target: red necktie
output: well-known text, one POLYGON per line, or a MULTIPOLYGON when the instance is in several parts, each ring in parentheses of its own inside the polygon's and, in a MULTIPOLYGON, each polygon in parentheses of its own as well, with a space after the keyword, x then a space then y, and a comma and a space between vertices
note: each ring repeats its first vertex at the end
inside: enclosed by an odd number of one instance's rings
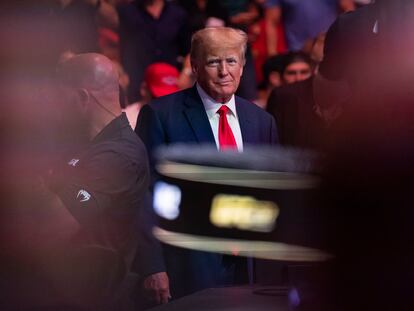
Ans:
POLYGON ((218 134, 219 140, 220 150, 229 149, 237 149, 237 144, 230 126, 229 126, 226 114, 229 110, 229 108, 225 105, 223 105, 218 109, 217 114, 218 112, 220 116, 219 123, 219 127, 218 134))

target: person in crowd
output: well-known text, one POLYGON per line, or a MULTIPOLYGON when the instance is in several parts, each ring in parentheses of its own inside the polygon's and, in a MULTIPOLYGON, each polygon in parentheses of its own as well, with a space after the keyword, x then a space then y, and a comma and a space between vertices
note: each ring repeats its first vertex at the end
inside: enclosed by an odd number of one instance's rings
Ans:
POLYGON ((314 68, 313 63, 309 56, 303 53, 299 52, 291 52, 285 56, 284 66, 282 72, 282 76, 284 84, 290 84, 305 80, 309 78, 313 75, 314 68))
MULTIPOLYGON (((208 27, 222 27, 228 25, 228 13, 219 0, 201 0, 191 1, 183 0, 177 2, 186 10, 188 18, 188 30, 190 34, 192 34, 201 29, 208 27)), ((190 88, 194 84, 195 80, 191 67, 189 54, 187 54, 183 60, 178 81, 178 85, 180 89, 190 88)))
MULTIPOLYGON (((259 16, 259 12, 250 8, 250 0, 233 1, 225 0, 220 2, 221 4, 228 14, 228 25, 242 30, 247 33, 250 26, 258 20, 259 16)), ((239 87, 237 91, 237 95, 251 101, 257 100, 257 80, 255 72, 254 61, 252 53, 250 41, 248 42, 245 59, 246 59, 246 63, 244 67, 244 73, 240 81, 239 87)))
MULTIPOLYGON (((253 58, 254 58, 256 78, 257 80, 257 85, 264 83, 266 83, 263 74, 262 67, 265 62, 267 58, 271 57, 268 53, 267 39, 266 32, 266 20, 264 16, 264 7, 262 1, 254 0, 256 1, 250 1, 250 10, 254 10, 259 13, 259 17, 256 22, 250 25, 248 32, 250 42, 251 42, 253 58)), ((271 54, 272 56, 286 53, 287 51, 286 41, 284 37, 283 25, 279 23, 275 25, 278 40, 277 41, 276 52, 271 54)))
POLYGON ((141 85, 140 90, 141 100, 126 106, 124 110, 128 118, 130 124, 133 129, 135 129, 138 116, 142 107, 158 97, 164 96, 179 91, 178 83, 179 72, 175 67, 166 63, 158 62, 150 65, 147 68, 144 75, 144 80, 141 85))
POLYGON ((337 17, 338 11, 338 0, 310 0, 306 1, 284 0, 266 0, 265 5, 266 31, 268 47, 268 54, 272 55, 276 54, 276 49, 278 37, 274 27, 282 21, 289 51, 297 51, 301 50, 308 39, 317 37, 321 32, 326 32, 329 27, 337 17))
POLYGON ((137 0, 130 3, 118 6, 120 25, 119 31, 120 35, 121 62, 130 78, 130 84, 128 92, 128 97, 130 102, 134 102, 140 99, 138 90, 144 78, 145 68, 153 62, 165 62, 177 67, 180 65, 180 58, 188 54, 190 40, 190 36, 187 27, 187 16, 185 10, 173 2, 162 0, 137 0))
MULTIPOLYGON (((157 147, 164 144, 183 143, 209 144, 216 146, 218 150, 235 150, 242 151, 247 145, 262 144, 277 144, 277 136, 276 125, 273 117, 252 103, 234 95, 239 85, 245 61, 245 52, 247 41, 247 35, 243 31, 226 27, 202 29, 193 35, 191 49, 191 65, 196 77, 196 84, 192 87, 167 96, 162 97, 143 107, 138 118, 137 126, 135 130, 145 143, 150 156, 150 166, 154 167, 155 163, 153 153, 157 147)), ((233 277, 225 274, 226 270, 222 264, 222 256, 217 254, 185 250, 165 246, 165 253, 167 260, 167 270, 171 283, 172 297, 177 298, 205 288, 221 285, 224 280, 233 277), (168 266, 168 263, 180 262, 180 266, 168 266)))
POLYGON ((176 2, 178 2, 186 11, 188 15, 188 27, 191 34, 205 27, 213 25, 212 20, 217 25, 224 26, 228 24, 228 15, 225 8, 222 6, 221 1, 215 0, 196 0, 192 1, 184 0, 180 0, 176 2))
POLYGON ((118 26, 118 15, 114 6, 106 0, 60 0, 56 2, 57 6, 53 8, 53 13, 56 20, 57 27, 51 31, 57 31, 56 38, 60 43, 61 52, 69 51, 75 53, 99 52, 100 48, 98 43, 99 39, 98 28, 101 26, 106 28, 115 30, 118 26))
POLYGON ((262 67, 263 77, 263 82, 259 86, 259 98, 255 103, 260 107, 264 109, 266 108, 268 99, 271 93, 274 88, 282 86, 283 82, 282 75, 284 66, 285 56, 287 56, 283 54, 281 55, 275 55, 270 57, 266 59, 262 67))
POLYGON ((371 0, 341 0, 339 1, 341 12, 350 12, 355 10, 363 6, 370 4, 373 1, 371 0))
POLYGON ((99 38, 98 39, 99 44, 100 52, 101 53, 110 59, 114 61, 119 62, 120 61, 119 44, 119 36, 117 32, 117 31, 107 28, 99 28, 98 31, 99 38))
POLYGON ((144 221, 150 177, 147 157, 144 145, 131 128, 125 114, 120 112, 118 74, 111 61, 103 55, 92 53, 75 55, 60 64, 57 71, 59 91, 63 100, 63 107, 68 122, 63 125, 77 137, 77 148, 68 153, 64 164, 54 168, 47 178, 47 184, 78 222, 80 227, 72 246, 65 250, 63 256, 51 265, 49 274, 57 289, 68 299, 67 304, 99 310, 116 310, 117 299, 129 297, 120 295, 122 283, 131 272, 131 262, 137 249, 142 264, 135 270, 143 280, 143 283, 158 302, 167 302, 169 295, 168 280, 157 243, 141 225, 144 221))
POLYGON ((323 57, 323 52, 326 34, 327 33, 320 33, 316 38, 312 38, 307 41, 304 46, 302 50, 305 54, 308 54, 310 58, 314 63, 316 68, 315 67, 315 72, 319 71, 318 70, 319 63, 322 61, 323 57))

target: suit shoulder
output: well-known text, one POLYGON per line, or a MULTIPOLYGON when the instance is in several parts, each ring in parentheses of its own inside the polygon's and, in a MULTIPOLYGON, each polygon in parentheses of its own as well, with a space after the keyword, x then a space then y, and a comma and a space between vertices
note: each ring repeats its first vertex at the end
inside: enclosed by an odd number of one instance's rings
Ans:
POLYGON ((158 112, 161 112, 171 110, 175 110, 181 106, 188 95, 188 91, 187 90, 183 90, 164 96, 160 97, 152 101, 149 105, 152 109, 158 112))

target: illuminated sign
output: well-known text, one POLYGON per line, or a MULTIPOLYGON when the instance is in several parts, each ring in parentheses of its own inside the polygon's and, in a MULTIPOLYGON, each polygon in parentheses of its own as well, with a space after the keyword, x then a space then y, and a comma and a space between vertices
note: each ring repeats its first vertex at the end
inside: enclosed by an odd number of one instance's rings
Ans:
POLYGON ((253 197, 249 196, 232 195, 218 194, 213 198, 210 216, 211 223, 218 227, 225 228, 236 228, 241 230, 245 230, 261 232, 269 232, 273 230, 275 226, 276 220, 279 215, 279 207, 274 202, 268 201, 261 201, 257 200, 253 197))

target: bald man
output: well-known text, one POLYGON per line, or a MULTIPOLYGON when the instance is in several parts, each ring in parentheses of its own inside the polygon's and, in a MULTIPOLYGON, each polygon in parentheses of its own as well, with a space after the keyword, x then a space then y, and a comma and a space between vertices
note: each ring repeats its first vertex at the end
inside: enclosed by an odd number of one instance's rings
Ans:
POLYGON ((91 306, 109 304, 108 300, 114 299, 116 287, 128 272, 134 255, 139 263, 134 266, 148 294, 149 298, 159 303, 168 301, 169 295, 168 278, 165 271, 159 247, 150 234, 145 207, 148 199, 149 173, 147 155, 144 145, 131 128, 125 113, 121 113, 119 101, 118 75, 110 60, 99 54, 78 54, 60 64, 58 71, 59 88, 67 121, 66 130, 74 134, 77 142, 76 147, 61 169, 56 170, 51 178, 51 187, 58 195, 63 203, 79 223, 81 230, 76 240, 76 254, 81 247, 80 258, 88 258, 87 267, 82 266, 83 261, 77 261, 78 265, 72 269, 85 271, 75 281, 71 273, 66 274, 64 291, 78 287, 87 288, 86 292, 97 299, 91 306), (107 292, 101 288, 112 289, 107 292))

